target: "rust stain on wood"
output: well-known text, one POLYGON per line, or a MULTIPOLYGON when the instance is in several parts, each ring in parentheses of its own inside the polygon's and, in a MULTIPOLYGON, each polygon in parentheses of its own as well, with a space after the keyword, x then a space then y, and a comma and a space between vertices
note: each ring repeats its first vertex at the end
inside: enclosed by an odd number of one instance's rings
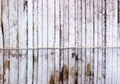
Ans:
POLYGON ((0 76, 0 80, 2 80, 3 75, 1 73, 0 76))
POLYGON ((6 69, 10 69, 10 61, 8 60, 7 59, 4 63, 4 67, 5 71, 6 69))
POLYGON ((60 73, 60 80, 63 84, 63 81, 68 79, 68 69, 66 65, 63 65, 62 70, 60 73))
POLYGON ((78 79, 78 71, 76 71, 75 76, 74 84, 78 84, 78 81, 77 83, 78 79))
POLYGON ((55 84, 59 84, 59 76, 56 76, 55 79, 55 84))
POLYGON ((91 76, 91 69, 90 64, 87 64, 86 71, 86 76, 91 76))
POLYGON ((59 77, 57 75, 56 77, 53 75, 50 76, 49 84, 59 84, 59 77))
POLYGON ((112 5, 112 11, 116 10, 115 9, 114 5, 113 7, 112 5))
POLYGON ((56 84, 54 83, 55 79, 54 75, 51 75, 50 78, 49 84, 56 84))

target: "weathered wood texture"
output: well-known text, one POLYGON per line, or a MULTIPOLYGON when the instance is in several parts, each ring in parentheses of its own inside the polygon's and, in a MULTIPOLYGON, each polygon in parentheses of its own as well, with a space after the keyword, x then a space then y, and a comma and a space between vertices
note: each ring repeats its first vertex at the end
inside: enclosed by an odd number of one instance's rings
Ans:
POLYGON ((6 48, 31 48, 50 47, 86 47, 101 46, 99 47, 105 46, 112 47, 116 46, 120 47, 120 0, 0 0, 0 84, 120 84, 120 48, 82 48, 60 49, 15 49, 11 50, 6 48), (1 49, 5 48, 7 49, 1 49))

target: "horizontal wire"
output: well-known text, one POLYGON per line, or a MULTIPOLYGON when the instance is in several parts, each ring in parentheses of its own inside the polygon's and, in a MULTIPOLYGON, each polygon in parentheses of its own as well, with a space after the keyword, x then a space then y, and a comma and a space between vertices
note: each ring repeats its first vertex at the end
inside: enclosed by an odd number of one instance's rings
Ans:
POLYGON ((39 49, 75 49, 88 48, 120 48, 120 46, 95 46, 89 47, 91 46, 87 47, 43 47, 29 48, 0 48, 0 50, 26 50, 39 49))

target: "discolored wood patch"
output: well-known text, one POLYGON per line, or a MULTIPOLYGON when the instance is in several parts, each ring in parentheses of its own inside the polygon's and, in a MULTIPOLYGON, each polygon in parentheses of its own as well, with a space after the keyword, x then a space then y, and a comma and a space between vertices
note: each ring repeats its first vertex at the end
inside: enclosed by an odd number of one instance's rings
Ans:
POLYGON ((91 69, 90 64, 87 64, 86 71, 86 76, 91 76, 91 69))
POLYGON ((76 52, 73 52, 72 54, 72 58, 75 57, 76 57, 76 52))
POLYGON ((49 84, 56 84, 54 83, 55 79, 54 75, 51 75, 50 78, 49 84))
POLYGON ((10 69, 10 61, 8 60, 7 59, 4 63, 4 67, 5 71, 6 69, 10 69))
POLYGON ((2 80, 3 75, 1 73, 0 76, 0 80, 2 80))
POLYGON ((64 79, 65 80, 68 80, 68 69, 66 65, 63 65, 62 70, 60 73, 60 80, 62 83, 63 84, 64 79))
POLYGON ((28 3, 27 1, 24 1, 24 6, 23 4, 24 7, 24 11, 27 7, 28 3))
POLYGON ((74 84, 78 84, 78 81, 77 83, 78 79, 78 71, 76 71, 75 76, 74 84))
POLYGON ((55 84, 59 84, 59 75, 58 75, 56 76, 55 77, 55 84))

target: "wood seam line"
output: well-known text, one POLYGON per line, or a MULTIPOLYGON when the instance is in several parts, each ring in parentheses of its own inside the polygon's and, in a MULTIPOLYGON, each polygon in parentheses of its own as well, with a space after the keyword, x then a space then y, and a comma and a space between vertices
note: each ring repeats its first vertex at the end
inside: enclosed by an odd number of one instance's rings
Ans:
POLYGON ((94 46, 92 47, 40 47, 36 48, 38 47, 34 48, 0 48, 0 50, 18 50, 19 49, 21 50, 28 49, 26 50, 31 49, 70 49, 77 48, 75 49, 84 48, 120 48, 120 46, 94 46))

